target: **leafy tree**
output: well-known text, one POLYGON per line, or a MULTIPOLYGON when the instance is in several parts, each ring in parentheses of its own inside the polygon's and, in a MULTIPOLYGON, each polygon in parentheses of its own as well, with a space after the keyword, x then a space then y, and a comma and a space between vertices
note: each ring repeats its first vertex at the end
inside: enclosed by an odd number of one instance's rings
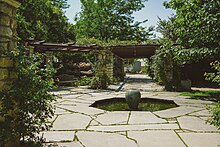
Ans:
POLYGON ((134 19, 132 16, 133 12, 141 10, 144 7, 143 2, 147 0, 81 0, 82 6, 82 10, 76 18, 76 26, 75 26, 78 39, 84 37, 88 38, 92 38, 93 37, 100 40, 107 41, 112 39, 125 40, 131 40, 144 41, 149 37, 150 33, 154 28, 151 27, 147 29, 139 25, 147 21, 139 22, 134 23, 134 19))
MULTIPOLYGON (((179 65, 175 67, 177 68, 184 67, 185 64, 189 64, 202 61, 203 60, 210 60, 215 61, 211 64, 215 72, 213 73, 206 73, 206 79, 210 80, 214 82, 220 83, 220 66, 219 62, 220 48, 220 14, 220 2, 217 0, 172 0, 163 4, 167 7, 165 8, 170 8, 176 10, 176 16, 166 21, 159 20, 159 31, 166 37, 175 41, 180 45, 175 47, 167 47, 168 53, 173 51, 174 55, 172 58, 174 62, 173 65, 179 65), (172 28, 170 31, 170 27, 172 28)), ((219 127, 220 127, 220 104, 215 102, 215 105, 212 109, 211 123, 219 127)), ((161 59, 165 56, 159 56, 160 54, 155 56, 161 59)), ((164 69, 163 67, 159 70, 163 71, 164 69)), ((166 59, 161 61, 163 64, 166 59)), ((157 67, 159 67, 157 62, 157 67)))
POLYGON ((67 0, 52 0, 52 2, 56 7, 60 8, 65 9, 69 8, 69 6, 67 2, 67 0))
POLYGON ((175 36, 178 36, 178 43, 179 43, 185 47, 189 48, 192 47, 196 47, 200 48, 201 47, 214 48, 219 46, 220 44, 220 20, 219 22, 220 15, 219 17, 220 9, 220 2, 215 0, 172 0, 163 4, 167 7, 165 8, 170 8, 176 10, 176 14, 175 18, 172 22, 173 28, 172 26, 175 36))
POLYGON ((220 86, 220 60, 218 61, 216 61, 212 63, 211 64, 212 67, 215 72, 211 73, 206 73, 205 75, 207 80, 211 80, 210 81, 218 83, 220 86))
MULTIPOLYGON (((168 8, 174 9, 176 11, 176 15, 169 18, 169 20, 167 21, 159 19, 158 26, 157 30, 162 33, 164 37, 171 41, 173 45, 177 42, 178 46, 165 46, 167 51, 165 52, 173 52, 173 58, 174 64, 178 65, 177 68, 183 67, 187 65, 205 60, 209 60, 211 62, 219 58, 220 28, 219 15, 220 9, 219 11, 220 3, 214 0, 209 1, 205 0, 201 1, 197 0, 172 0, 163 4, 168 8)), ((161 48, 159 52, 163 52, 161 48)), ((157 60, 157 62, 161 60, 157 60)), ((163 71, 163 69, 160 70, 163 71)))
POLYGON ((158 22, 158 27, 155 29, 162 34, 164 38, 169 38, 172 42, 176 42, 177 41, 177 37, 174 32, 174 27, 173 23, 175 19, 175 15, 172 16, 167 19, 169 20, 162 20, 162 19, 158 17, 159 21, 158 22))
POLYGON ((17 36, 21 38, 21 40, 25 40, 29 38, 34 38, 37 40, 45 40, 55 42, 67 42, 70 40, 75 40, 74 30, 73 29, 73 25, 69 23, 67 18, 64 14, 64 13, 63 9, 68 8, 68 6, 66 0, 21 0, 22 4, 17 13, 18 27, 17 31, 19 35, 17 36))

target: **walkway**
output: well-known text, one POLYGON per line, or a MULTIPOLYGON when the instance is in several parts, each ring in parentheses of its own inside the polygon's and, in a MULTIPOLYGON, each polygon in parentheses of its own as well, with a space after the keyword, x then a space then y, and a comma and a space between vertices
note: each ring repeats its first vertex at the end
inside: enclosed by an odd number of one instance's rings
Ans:
POLYGON ((136 87, 142 90, 142 97, 151 98, 173 100, 179 105, 179 107, 161 111, 153 112, 126 111, 110 112, 90 107, 89 106, 96 101, 116 97, 124 97, 125 93, 124 91, 119 92, 94 90, 88 89, 82 87, 78 88, 67 88, 53 93, 61 97, 55 103, 56 107, 55 117, 51 121, 53 128, 47 132, 42 132, 42 134, 46 139, 47 144, 44 146, 81 147, 149 147, 182 147, 186 146, 193 147, 214 147, 220 144, 220 132, 217 128, 206 123, 206 122, 210 115, 206 108, 212 103, 209 101, 194 100, 184 96, 180 96, 179 93, 160 91, 161 87, 157 87, 158 91, 150 91, 150 87, 155 88, 153 83, 143 83, 139 85, 138 83, 129 81, 122 90, 130 89, 136 87))

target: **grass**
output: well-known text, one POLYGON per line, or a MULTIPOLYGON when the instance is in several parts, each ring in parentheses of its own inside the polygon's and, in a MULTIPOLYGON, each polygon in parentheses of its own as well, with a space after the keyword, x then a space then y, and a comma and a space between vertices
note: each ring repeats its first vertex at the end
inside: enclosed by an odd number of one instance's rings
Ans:
POLYGON ((208 100, 218 102, 220 102, 220 90, 203 90, 205 91, 201 90, 203 91, 197 90, 189 92, 184 92, 180 94, 183 96, 188 96, 193 99, 208 100))

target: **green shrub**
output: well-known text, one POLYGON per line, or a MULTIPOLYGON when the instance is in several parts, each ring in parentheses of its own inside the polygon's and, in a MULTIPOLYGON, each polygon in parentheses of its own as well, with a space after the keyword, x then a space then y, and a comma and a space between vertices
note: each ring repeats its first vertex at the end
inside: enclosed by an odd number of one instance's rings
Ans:
MULTIPOLYGON (((213 73, 207 73, 205 74, 206 80, 210 80, 210 81, 218 83, 220 86, 220 61, 216 61, 212 63, 211 64, 211 65, 214 71, 213 73)), ((212 124, 218 127, 219 129, 220 127, 220 102, 216 103, 215 103, 213 108, 211 109, 212 111, 212 117, 211 117, 212 119, 210 120, 211 124, 212 124)))
POLYGON ((107 89, 108 87, 108 85, 110 82, 109 78, 105 72, 101 73, 96 74, 95 78, 94 76, 90 85, 91 90, 92 89, 107 89))
POLYGON ((16 68, 17 75, 17 79, 13 81, 12 86, 6 90, 2 91, 0 97, 0 142, 1 142, 0 146, 4 146, 6 142, 15 138, 19 138, 22 142, 31 141, 35 141, 40 139, 34 136, 41 131, 46 130, 50 127, 47 124, 48 118, 51 118, 53 115, 53 107, 50 103, 55 100, 55 96, 51 95, 49 91, 53 86, 53 81, 52 77, 55 71, 53 69, 50 64, 45 64, 45 55, 34 53, 36 54, 28 55, 25 50, 25 49, 21 47, 19 52, 13 53, 12 57, 17 65, 16 68))
POLYGON ((216 126, 220 129, 220 103, 214 103, 214 107, 213 107, 210 109, 212 113, 211 120, 210 118, 210 123, 216 126))

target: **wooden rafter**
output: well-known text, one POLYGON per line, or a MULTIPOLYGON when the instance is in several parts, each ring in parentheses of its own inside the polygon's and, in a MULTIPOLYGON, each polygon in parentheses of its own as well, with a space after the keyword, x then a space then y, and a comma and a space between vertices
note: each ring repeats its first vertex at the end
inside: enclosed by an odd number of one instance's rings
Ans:
POLYGON ((55 43, 47 43, 44 41, 28 41, 28 45, 33 46, 35 51, 40 52, 51 52, 49 51, 54 52, 87 52, 96 51, 101 49, 102 48, 95 44, 85 45, 77 45, 74 43, 59 44, 55 43))
MULTIPOLYGON (((104 50, 104 48, 97 45, 98 44, 82 45, 76 45, 75 42, 71 43, 62 44, 52 43, 47 43, 43 40, 44 41, 28 41, 29 46, 33 46, 35 51, 40 52, 68 52, 72 53, 81 52, 96 52, 99 50, 104 50)), ((141 44, 139 45, 133 44, 129 45, 121 45, 109 46, 111 52, 121 58, 148 58, 155 54, 155 50, 161 45, 155 44, 141 44)))

